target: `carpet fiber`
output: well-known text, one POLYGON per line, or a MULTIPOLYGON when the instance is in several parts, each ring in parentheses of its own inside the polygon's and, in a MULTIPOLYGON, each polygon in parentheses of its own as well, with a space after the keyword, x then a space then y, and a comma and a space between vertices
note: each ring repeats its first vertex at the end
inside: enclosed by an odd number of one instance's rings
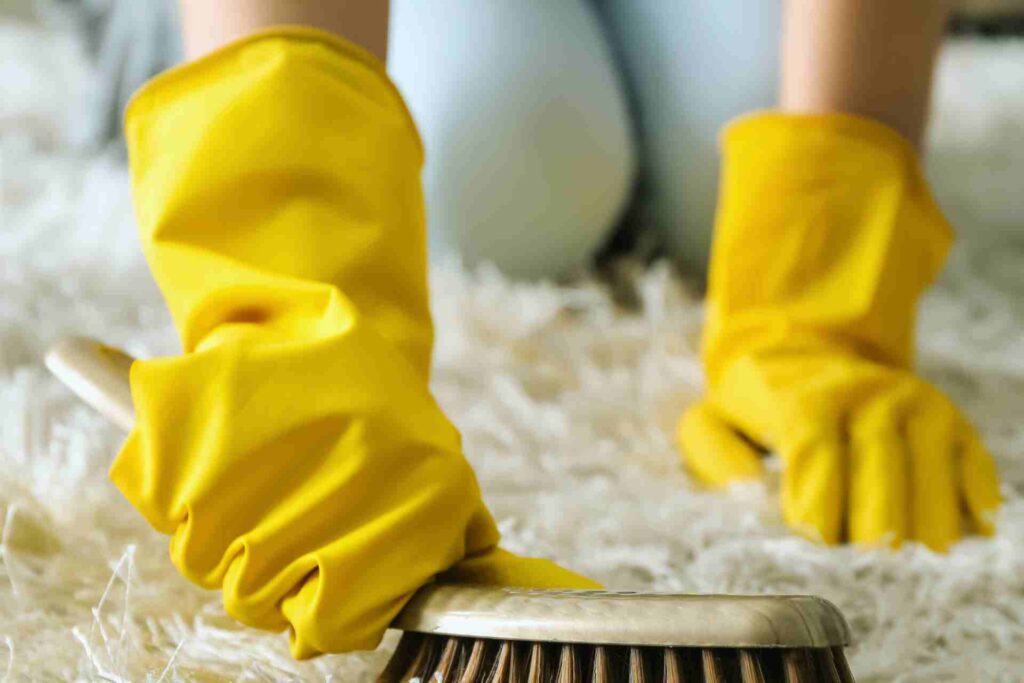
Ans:
MULTIPOLYGON (((681 470, 671 438, 676 417, 702 385, 696 349, 702 314, 700 303, 666 265, 626 273, 619 282, 638 304, 630 310, 613 304, 605 286, 583 277, 575 285, 511 284, 487 269, 469 275, 450 265, 435 268, 433 293, 438 332, 435 389, 462 434, 510 549, 554 558, 613 587, 705 592, 816 593, 839 604, 853 627, 852 665, 860 681, 1024 681, 1024 231, 1012 232, 1024 217, 1024 43, 954 43, 945 52, 939 80, 931 173, 963 236, 940 285, 928 297, 922 314, 920 363, 923 374, 950 392, 978 424, 998 459, 1007 500, 995 539, 969 539, 943 557, 912 544, 897 552, 822 548, 792 537, 779 522, 775 480, 718 495, 697 490, 681 470)), ((0 26, 0 456, 0 680, 331 680, 370 681, 388 652, 291 662, 283 636, 240 629, 224 616, 216 595, 190 587, 169 565, 166 539, 149 530, 104 476, 121 436, 49 377, 40 362, 45 347, 65 334, 91 334, 143 356, 175 352, 174 333, 137 249, 123 164, 113 155, 75 156, 63 144, 88 67, 70 37, 23 26, 0 26)))

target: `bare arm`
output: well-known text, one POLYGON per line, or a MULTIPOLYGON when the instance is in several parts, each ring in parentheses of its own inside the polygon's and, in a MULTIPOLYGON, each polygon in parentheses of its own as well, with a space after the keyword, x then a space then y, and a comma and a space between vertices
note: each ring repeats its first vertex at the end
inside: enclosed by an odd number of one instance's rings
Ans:
POLYGON ((783 110, 804 113, 846 112, 872 117, 898 130, 916 145, 920 144, 926 118, 934 60, 949 13, 948 3, 944 0, 785 0, 781 62, 780 106, 783 110))
POLYGON ((304 25, 330 31, 356 43, 368 50, 384 62, 386 58, 389 8, 389 0, 181 0, 183 33, 186 55, 191 61, 223 45, 262 29, 277 25, 304 25))

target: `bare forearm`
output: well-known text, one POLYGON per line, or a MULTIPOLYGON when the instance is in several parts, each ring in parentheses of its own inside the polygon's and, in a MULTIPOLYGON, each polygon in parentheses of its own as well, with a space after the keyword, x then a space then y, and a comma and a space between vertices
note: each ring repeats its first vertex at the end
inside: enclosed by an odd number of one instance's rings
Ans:
POLYGON ((920 141, 926 118, 934 60, 948 15, 948 3, 942 0, 785 0, 783 31, 780 105, 783 110, 807 113, 846 112, 872 117, 895 128, 917 145, 920 141))
POLYGON ((223 45, 260 30, 276 25, 304 25, 330 31, 359 44, 382 60, 386 59, 387 45, 389 0, 181 0, 183 35, 187 59, 195 59, 223 45))

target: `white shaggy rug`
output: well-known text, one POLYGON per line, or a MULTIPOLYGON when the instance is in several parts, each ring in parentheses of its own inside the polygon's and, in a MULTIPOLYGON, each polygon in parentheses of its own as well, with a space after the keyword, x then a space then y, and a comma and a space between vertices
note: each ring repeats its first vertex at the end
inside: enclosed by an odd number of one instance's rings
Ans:
MULTIPOLYGON (((675 417, 699 391, 702 374, 695 356, 702 309, 666 266, 633 274, 640 311, 617 309, 602 286, 586 279, 572 287, 508 283, 490 271, 471 275, 446 267, 433 273, 438 339, 436 390, 465 436, 465 444, 510 548, 553 557, 614 587, 699 591, 816 593, 840 605, 853 627, 852 665, 860 681, 1024 681, 1024 239, 1024 199, 1024 42, 953 44, 945 54, 939 85, 932 172, 964 236, 943 281, 925 303, 921 334, 923 372, 954 395, 980 426, 1000 463, 1007 499, 997 538, 968 540, 943 557, 916 546, 876 553, 818 547, 790 536, 779 522, 771 483, 717 496, 694 489, 679 467, 671 436, 675 417)), ((70 39, 0 24, 0 609, 0 680, 170 681, 175 680, 369 680, 388 653, 324 657, 304 664, 290 661, 283 637, 236 628, 223 614, 216 594, 193 589, 171 569, 164 538, 150 531, 106 479, 105 471, 121 436, 50 378, 40 362, 46 345, 69 333, 93 334, 142 355, 174 352, 173 331, 137 250, 123 166, 114 157, 78 158, 62 146, 86 64, 70 39)))

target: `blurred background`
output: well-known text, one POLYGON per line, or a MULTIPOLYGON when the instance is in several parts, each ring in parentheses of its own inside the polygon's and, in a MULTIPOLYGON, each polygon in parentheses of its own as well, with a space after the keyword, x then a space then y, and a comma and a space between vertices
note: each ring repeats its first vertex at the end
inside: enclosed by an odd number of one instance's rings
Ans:
MULTIPOLYGON (((626 251, 647 260, 670 255, 699 287, 706 263, 717 182, 716 135, 721 124, 743 112, 773 104, 780 0, 430 0, 394 0, 389 70, 410 104, 429 151, 424 177, 434 256, 457 256, 470 265, 489 260, 514 277, 564 279, 596 262, 606 263, 626 251)), ((130 94, 151 76, 177 63, 181 58, 175 0, 0 0, 2 89, 0 131, 26 133, 43 145, 61 145, 78 153, 124 154, 120 118, 130 94)), ((928 148, 928 169, 942 205, 971 236, 1012 235, 1024 210, 1024 194, 1016 191, 1024 175, 1024 0, 959 0, 937 79, 933 122, 928 148)))

